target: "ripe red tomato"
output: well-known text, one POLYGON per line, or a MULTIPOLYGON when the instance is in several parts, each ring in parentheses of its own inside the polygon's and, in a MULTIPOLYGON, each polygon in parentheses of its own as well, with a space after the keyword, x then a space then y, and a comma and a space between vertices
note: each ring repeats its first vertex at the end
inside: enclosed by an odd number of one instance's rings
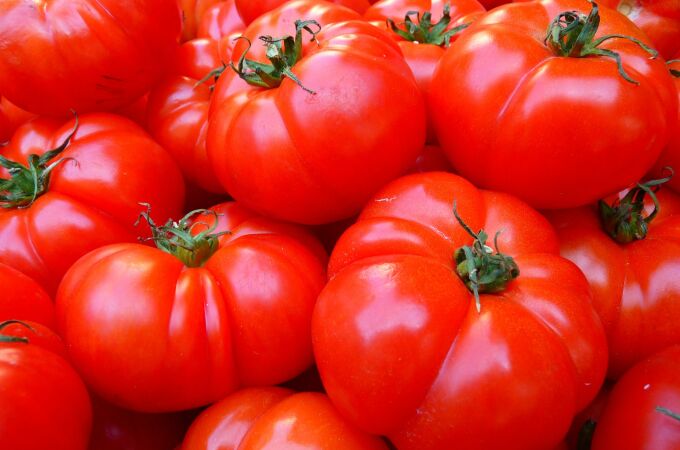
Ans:
MULTIPOLYGON (((261 0, 257 1, 247 0, 235 0, 236 7, 247 26, 261 16, 274 10, 287 2, 287 0, 261 0)), ((363 13, 369 6, 368 0, 329 0, 328 3, 333 3, 353 10, 359 13, 363 13)), ((310 17, 299 16, 294 19, 310 20, 310 17)), ((328 2, 323 1, 321 2, 314 0, 314 3, 323 5, 328 2)))
POLYGON ((21 320, 38 322, 49 327, 54 326, 54 309, 52 301, 48 295, 38 283, 17 270, 7 265, 0 263, 0 321, 11 320, 21 320))
POLYGON ((574 415, 594 398, 606 372, 606 343, 603 329, 592 307, 586 279, 576 266, 559 256, 557 237, 546 219, 524 203, 507 194, 479 190, 462 178, 442 171, 405 176, 387 185, 366 205, 357 222, 342 235, 331 256, 328 283, 320 295, 314 313, 312 333, 317 366, 331 401, 346 418, 367 432, 387 435, 398 449, 491 449, 544 450, 560 443, 574 415), (472 230, 485 230, 496 242, 482 245, 483 235, 470 247, 471 237, 455 219, 452 204, 472 230), (478 309, 466 285, 481 291, 478 309), (490 253, 492 245, 504 254, 490 253))
POLYGON ((601 4, 617 10, 625 15, 641 29, 650 39, 654 47, 665 59, 669 59, 680 50, 680 1, 676 0, 601 0, 601 4))
POLYGON ((18 127, 29 120, 34 117, 34 115, 17 107, 5 98, 0 95, 0 144, 8 142, 12 135, 18 127))
MULTIPOLYGON (((624 217, 625 221, 635 225, 623 225, 636 233, 641 227, 649 229, 646 237, 631 242, 631 237, 626 233, 621 236, 624 243, 617 242, 603 228, 600 214, 595 206, 552 212, 549 217, 556 227, 560 240, 560 253, 579 266, 589 281, 593 295, 593 305, 601 319, 608 337, 609 353, 609 376, 614 379, 639 360, 672 344, 680 343, 680 330, 676 324, 680 322, 680 286, 677 269, 680 263, 680 197, 668 190, 662 190, 657 194, 660 204, 659 214, 648 224, 640 217, 630 214, 624 217)), ((655 205, 647 198, 644 216, 650 215, 655 205)))
MULTIPOLYGON (((569 32, 577 33, 587 26, 591 33, 597 20, 595 5, 583 0, 545 0, 540 2, 516 3, 502 6, 481 18, 448 49, 436 69, 430 89, 429 106, 438 139, 456 171, 480 186, 514 194, 536 207, 552 209, 578 206, 594 202, 635 182, 649 170, 668 141, 677 110, 677 93, 661 58, 650 59, 651 54, 627 38, 611 38, 595 48, 590 42, 572 46, 566 44, 565 23, 574 23, 569 32), (599 54, 604 50, 619 53, 623 69, 618 70, 615 58, 599 54), (562 35, 561 40, 544 39, 551 20, 552 35, 562 35), (559 54, 588 55, 584 57, 567 57, 559 54), (561 14, 560 22, 553 21, 561 14)), ((596 36, 623 34, 648 43, 646 36, 626 18, 606 7, 598 11, 601 22, 596 36)))
MULTIPOLYGON (((301 57, 292 70, 304 88, 288 77, 283 77, 280 86, 269 89, 249 85, 233 72, 223 74, 217 84, 210 113, 207 143, 209 157, 220 182, 233 197, 248 207, 266 215, 289 221, 310 224, 328 223, 352 216, 381 185, 407 170, 423 147, 425 136, 425 112, 422 98, 414 79, 396 44, 380 30, 365 22, 356 21, 328 26, 317 35, 318 45, 301 36, 301 28, 296 39, 305 41, 301 57)), ((270 16, 262 16, 247 29, 246 36, 257 26, 270 16)), ((292 2, 278 10, 282 15, 285 9, 306 2, 292 2)), ((315 12, 326 10, 320 6, 315 12)))
MULTIPOLYGON (((673 168, 676 175, 666 185, 680 194, 680 163, 680 110, 674 125, 672 128, 670 141, 655 165, 652 174, 658 177, 663 176, 664 168, 669 167, 673 168)), ((673 61, 668 63, 668 66, 674 76, 675 85, 678 98, 680 104, 680 53, 678 53, 673 61)))
MULTIPOLYGON (((211 215, 199 217, 195 226, 183 219, 170 231, 172 223, 154 231, 160 249, 134 244, 118 244, 95 250, 79 260, 65 276, 57 295, 57 321, 74 363, 94 392, 108 401, 128 409, 146 412, 178 411, 215 402, 240 386, 278 384, 294 377, 309 367, 313 361, 310 334, 312 308, 325 281, 325 263, 312 248, 313 238, 300 229, 290 235, 284 231, 293 225, 273 223, 263 218, 248 218, 251 213, 236 207, 223 206, 216 210, 228 216, 218 218, 217 231, 226 231, 221 224, 232 224, 231 233, 218 239, 206 234, 216 218, 211 215), (191 232, 197 233, 196 237, 175 241, 191 232)), ((317 241, 315 248, 323 252, 317 241)))
MULTIPOLYGON (((82 255, 98 247, 117 242, 134 242, 142 232, 133 225, 143 207, 138 202, 155 202, 154 218, 164 219, 180 214, 183 202, 184 188, 180 172, 166 151, 153 141, 145 131, 128 119, 110 114, 101 113, 81 116, 77 129, 63 152, 44 164, 36 193, 28 168, 15 175, 13 187, 21 191, 21 198, 8 199, 9 191, 0 191, 0 260, 31 277, 52 296, 65 271, 82 255), (45 166, 54 168, 45 174, 45 166)), ((0 149, 1 156, 26 165, 30 154, 43 155, 49 149, 55 149, 65 143, 75 126, 75 120, 64 121, 41 118, 32 121, 19 128, 8 146, 0 149)), ((4 169, 0 169, 0 178, 9 176, 4 169)))
POLYGON ((680 346, 676 345, 650 357, 636 365, 621 378, 612 391, 601 417, 596 426, 593 441, 592 450, 677 450, 680 446, 680 346))
POLYGON ((294 448, 334 450, 388 450, 387 446, 379 437, 370 435, 358 430, 345 421, 335 410, 326 396, 320 393, 296 393, 287 389, 275 387, 245 389, 231 395, 210 407, 201 414, 191 426, 186 436, 181 450, 216 450, 220 449, 249 450, 270 448, 275 449, 294 448))
POLYGON ((202 38, 209 38, 217 40, 225 36, 244 30, 246 26, 238 12, 234 0, 228 0, 219 2, 207 10, 203 15, 198 26, 197 37, 202 38))
POLYGON ((3 50, 0 54, 0 85, 5 96, 19 107, 34 113, 66 116, 72 108, 81 114, 90 111, 109 111, 130 103, 146 92, 162 73, 168 60, 174 51, 180 34, 180 12, 176 1, 158 0, 135 0, 131 3, 117 0, 3 0, 0 4, 0 40, 3 50))
MULTIPOLYGON (((182 27, 182 41, 186 41, 194 39, 197 37, 197 30, 201 22, 204 15, 213 7, 221 3, 228 3, 221 0, 179 0, 179 4, 182 11, 183 24, 182 27)), ((233 4, 233 0, 228 1, 233 4)))
MULTIPOLYGON (((6 338, 0 340, 0 432, 3 448, 15 450, 35 450, 39 449, 62 450, 86 450, 91 427, 92 414, 89 397, 85 386, 77 374, 62 357, 43 347, 28 342, 8 342, 6 338)), ((4 334, 0 328, 0 334, 4 334)))
POLYGON ((65 345, 59 336, 51 329, 41 323, 30 321, 21 321, 10 319, 12 320, 0 321, 1 327, 0 336, 22 339, 34 346, 47 350, 63 358, 68 361, 68 354, 65 345))

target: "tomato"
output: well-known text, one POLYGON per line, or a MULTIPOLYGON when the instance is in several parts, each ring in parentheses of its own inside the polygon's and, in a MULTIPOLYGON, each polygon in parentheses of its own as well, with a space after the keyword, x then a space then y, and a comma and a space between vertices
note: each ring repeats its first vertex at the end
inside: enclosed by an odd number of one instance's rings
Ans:
MULTIPOLYGON (((218 178, 227 192, 246 206, 263 214, 283 220, 308 224, 328 223, 352 216, 381 185, 407 170, 423 147, 425 136, 425 113, 422 98, 414 79, 395 43, 380 30, 365 22, 346 22, 326 27, 317 37, 319 44, 307 41, 293 70, 301 85, 287 77, 282 77, 280 86, 268 89, 249 85, 232 72, 224 73, 216 85, 210 112, 207 142, 208 154, 218 178), (337 138, 341 129, 342 139, 337 138)), ((263 16, 246 30, 247 35, 267 18, 263 16)), ((292 2, 278 11, 283 15, 283 11, 305 2, 292 2)), ((299 24, 296 41, 302 40, 303 24, 299 24)), ((319 14, 326 6, 313 10, 319 14)))
POLYGON ((677 450, 680 446, 680 346, 676 345, 649 357, 632 368, 621 378, 612 391, 601 417, 595 428, 592 450, 677 450))
MULTIPOLYGON (((65 271, 81 256, 98 247, 117 242, 134 242, 141 233, 133 226, 139 214, 144 209, 138 202, 153 202, 156 207, 154 213, 160 219, 178 215, 182 208, 184 188, 180 173, 170 156, 137 125, 125 118, 104 113, 81 116, 76 128, 75 118, 62 125, 62 121, 42 118, 30 122, 19 128, 8 146, 0 150, 4 157, 25 165, 31 154, 41 155, 66 143, 66 149, 38 168, 37 191, 27 169, 13 177, 13 184, 0 194, 0 262, 9 265, 31 277, 52 296, 65 271), (21 198, 8 198, 10 189, 19 189, 21 198), (76 129, 71 139, 66 139, 76 129), (54 168, 45 171, 45 166, 54 168)), ((7 177, 3 168, 0 177, 7 177)))
MULTIPOLYGON (((412 71, 423 95, 427 94, 436 65, 451 41, 455 40, 462 31, 476 19, 485 13, 484 7, 476 0, 458 0, 454 2, 437 0, 381 0, 370 7, 364 15, 365 19, 386 25, 390 20, 393 36, 397 37, 399 45, 405 59, 412 71)), ((433 126, 428 119, 428 142, 432 143, 436 142, 433 126)))
POLYGON ((180 12, 176 2, 164 0, 135 0, 131 3, 117 0, 4 0, 0 5, 0 40, 3 50, 0 54, 0 84, 3 94, 20 108, 39 114, 67 115, 71 109, 81 113, 92 111, 109 111, 131 103, 147 91, 162 73, 177 44, 180 31, 180 12))
POLYGON ((591 450, 593 434, 597 424, 606 406, 609 395, 612 387, 609 383, 605 383, 595 399, 587 408, 580 412, 574 419, 566 439, 569 449, 578 450, 591 450))
POLYGON ((29 120, 34 117, 34 115, 17 107, 5 98, 0 95, 0 144, 7 142, 18 127, 29 120))
POLYGON ((93 400, 93 426, 88 449, 93 450, 171 450, 181 443, 184 435, 191 422, 192 413, 145 414, 119 408, 94 396, 93 400))
POLYGON ((40 449, 63 450, 86 450, 91 427, 92 413, 87 390, 78 375, 61 356, 30 342, 16 342, 0 330, 0 400, 0 434, 4 448, 15 450, 35 450, 40 449))
POLYGON ((225 36, 228 36, 234 33, 240 32, 247 27, 238 12, 234 0, 226 0, 218 3, 211 7, 203 15, 198 25, 197 37, 202 38, 209 38, 217 40, 225 36))
MULTIPOLYGON (((266 14, 285 4, 287 0, 261 0, 257 1, 245 0, 235 0, 236 7, 244 21, 248 25, 253 22, 261 16, 266 14)), ((355 11, 362 14, 369 6, 368 0, 329 0, 329 3, 333 3, 355 11)), ((300 19, 307 20, 311 18, 307 17, 299 16, 294 19, 300 19)), ((315 2, 324 4, 327 2, 315 2)))
MULTIPOLYGON (((624 218, 632 225, 622 225, 641 235, 636 238, 627 233, 619 235, 620 244, 604 229, 596 205, 576 209, 552 212, 550 218, 559 233, 561 254, 579 266, 589 281, 593 294, 593 304, 601 319, 607 333, 609 348, 609 376, 614 379, 639 360, 669 345, 680 343, 680 330, 676 325, 680 319, 680 284, 677 278, 677 268, 680 263, 680 197, 668 190, 662 190, 657 194, 660 204, 659 214, 648 225, 642 216, 630 214, 624 218), (649 227, 645 238, 642 229, 649 227)), ((648 199, 644 216, 651 214, 654 206, 648 199)), ((629 203, 624 201, 623 212, 629 203)))
POLYGON ((185 438, 181 450, 216 450, 220 449, 249 450, 271 448, 319 449, 330 450, 388 450, 386 445, 379 437, 369 435, 354 428, 339 416, 325 395, 318 393, 296 393, 284 388, 271 387, 245 389, 231 395, 205 410, 192 425, 185 438))
POLYGON ((182 29, 182 40, 185 41, 191 40, 197 37, 197 30, 201 22, 204 15, 213 7, 223 2, 220 0, 178 0, 182 11, 183 24, 182 29))
POLYGON ((665 59, 669 59, 680 50, 680 3, 676 0, 601 0, 602 5, 615 9, 625 15, 641 29, 650 39, 654 47, 665 59))
POLYGON ((426 145, 421 153, 417 158, 414 165, 409 169, 408 173, 413 173, 435 171, 445 171, 450 172, 452 169, 448 160, 439 146, 426 145))
POLYGON ((19 271, 7 265, 0 263, 0 298, 0 321, 13 319, 34 321, 49 326, 54 326, 54 308, 51 299, 39 284, 19 271))
MULTIPOLYGON (((562 26, 568 21, 579 24, 570 28, 574 34, 586 27, 593 33, 598 18, 602 19, 596 36, 623 34, 648 43, 647 38, 627 19, 607 8, 602 8, 598 17, 595 6, 583 0, 546 0, 504 5, 481 18, 452 44, 440 61, 430 87, 429 108, 438 140, 456 171, 482 187, 514 194, 536 207, 554 209, 584 205, 624 188, 642 177, 652 166, 669 139, 670 128, 676 117, 677 97, 672 81, 661 59, 651 59, 648 52, 627 38, 610 38, 596 48, 587 43, 568 49, 564 39, 544 44, 548 25, 557 34, 568 33, 562 26), (596 55, 600 48, 618 53, 622 61, 622 71, 617 70, 616 58, 596 55), (561 21, 550 23, 561 14, 561 21), (576 53, 575 57, 557 55, 576 53)), ((584 30, 583 40, 592 35, 584 30)))
POLYGON ((287 233, 292 225, 274 223, 235 206, 224 205, 215 209, 225 217, 201 216, 193 227, 187 218, 153 229, 158 248, 132 244, 118 244, 95 250, 79 260, 65 276, 57 295, 57 321, 74 363, 95 393, 118 406, 144 412, 176 411, 208 404, 220 399, 240 386, 278 384, 294 377, 309 367, 313 361, 310 334, 312 308, 325 281, 325 258, 319 243, 301 229, 287 233), (230 224, 231 233, 218 238, 213 232, 224 232, 224 224, 230 224), (197 235, 189 238, 190 229, 197 235))
POLYGON ((42 348, 68 360, 68 354, 65 345, 59 336, 51 329, 41 323, 35 322, 28 320, 24 321, 12 320, 1 321, 0 325, 2 325, 1 336, 24 339, 33 346, 42 348))
POLYGON ((479 190, 459 176, 439 171, 402 177, 387 185, 370 200, 356 223, 343 234, 330 257, 328 283, 318 298, 313 317, 312 335, 317 365, 330 399, 344 417, 367 432, 387 435, 398 449, 493 449, 544 450, 556 445, 565 436, 573 416, 595 396, 606 372, 606 343, 602 327, 592 307, 586 279, 576 266, 559 256, 557 236, 545 218, 509 194, 479 190), (487 234, 478 233, 472 246, 469 232, 482 229, 495 239, 482 246, 487 234), (451 213, 453 204, 471 230, 466 231, 451 213), (467 288, 479 291, 478 301, 467 288))
MULTIPOLYGON (((660 177, 663 173, 665 167, 669 167, 674 168, 676 174, 680 175, 680 111, 678 111, 677 119, 672 129, 670 141, 660 157, 651 173, 660 177)), ((673 61, 669 62, 668 66, 674 75, 676 91, 680 103, 680 52, 673 61)), ((680 194, 680 176, 674 176, 666 185, 680 194)))

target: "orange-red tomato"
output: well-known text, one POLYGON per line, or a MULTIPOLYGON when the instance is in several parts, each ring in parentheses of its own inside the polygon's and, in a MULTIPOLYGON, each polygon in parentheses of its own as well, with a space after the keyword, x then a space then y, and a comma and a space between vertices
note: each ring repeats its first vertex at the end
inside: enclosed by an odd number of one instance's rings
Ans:
POLYGON ((34 117, 34 114, 30 113, 19 108, 10 102, 5 97, 0 96, 0 144, 7 142, 18 127, 29 120, 34 117))
POLYGON ((54 307, 49 296, 41 286, 29 277, 7 265, 0 263, 0 322, 7 320, 21 320, 38 322, 49 327, 54 327, 54 307))
POLYGON ((236 8, 234 0, 228 0, 219 2, 207 10, 203 15, 198 25, 197 37, 202 38, 209 38, 217 40, 221 38, 244 30, 246 26, 236 8))
MULTIPOLYGON (((677 115, 677 119, 672 127, 670 141, 660 157, 651 173, 658 177, 663 176, 665 167, 670 167, 674 170, 675 175, 666 185, 680 194, 680 109, 677 115)), ((678 53, 672 62, 668 64, 668 68, 677 72, 674 78, 678 99, 680 105, 680 53, 678 53)))
POLYGON ((191 40, 197 37, 197 31, 204 16, 210 9, 222 3, 233 3, 233 0, 226 2, 219 0, 179 0, 179 4, 181 8, 183 21, 182 28, 182 41, 186 41, 191 40))
MULTIPOLYGON (((235 0, 236 7, 244 21, 248 25, 260 17, 286 3, 287 0, 260 0, 256 1, 248 0, 235 0)), ((361 14, 370 6, 367 0, 329 0, 329 3, 340 5, 353 10, 361 14)), ((307 20, 310 18, 301 16, 295 19, 307 20)))

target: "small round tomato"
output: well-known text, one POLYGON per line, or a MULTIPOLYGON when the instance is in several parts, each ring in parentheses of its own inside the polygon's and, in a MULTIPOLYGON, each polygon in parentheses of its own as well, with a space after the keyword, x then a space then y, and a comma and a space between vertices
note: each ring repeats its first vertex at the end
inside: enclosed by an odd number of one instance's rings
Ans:
MULTIPOLYGON (((236 7, 241 16, 246 24, 250 24, 261 16, 266 14, 285 4, 287 0, 261 0, 257 1, 247 0, 235 0, 236 7)), ((368 0, 329 0, 329 3, 333 3, 355 11, 362 14, 369 6, 368 0)), ((317 5, 327 3, 326 1, 320 2, 313 0, 317 5)), ((310 19, 307 17, 299 16, 294 19, 310 19)), ((308 0, 296 1, 299 3, 310 3, 308 0)))
POLYGON ((653 165, 668 141, 677 114, 678 100, 673 82, 663 62, 649 46, 649 39, 626 18, 614 11, 583 0, 545 0, 504 5, 485 15, 455 41, 440 60, 430 87, 429 110, 438 140, 456 171, 481 187, 510 193, 539 208, 556 209, 585 205, 625 188, 640 179, 653 165))
POLYGON ((89 396, 85 386, 76 372, 61 356, 28 340, 23 337, 9 336, 2 332, 8 323, 0 324, 0 418, 0 434, 3 448, 15 450, 35 450, 39 449, 62 450, 86 450, 91 428, 92 414, 89 396))
POLYGON ((191 222, 194 212, 175 223, 171 221, 161 227, 152 226, 157 248, 133 244, 120 244, 100 248, 81 258, 65 276, 57 295, 57 321, 74 363, 88 384, 97 395, 121 407, 144 412, 177 411, 213 403, 241 386, 277 384, 293 378, 308 368, 313 362, 310 333, 312 308, 325 281, 325 256, 319 243, 300 228, 256 217, 240 207, 223 205, 191 222))
POLYGON ((676 345, 647 358, 629 370, 614 387, 595 429, 592 446, 592 450, 675 450, 680 448, 680 346, 676 345))
POLYGON ((38 322, 49 327, 54 326, 54 307, 51 299, 41 286, 29 277, 7 265, 0 263, 0 305, 0 321, 9 320, 24 320, 38 322))
POLYGON ((52 296, 66 270, 79 258, 91 250, 110 243, 136 241, 139 234, 134 225, 139 213, 144 210, 139 202, 153 202, 156 206, 155 217, 162 219, 179 215, 184 201, 184 185, 181 174, 169 154, 142 129, 128 119, 110 114, 100 113, 86 115, 66 122, 44 118, 35 119, 19 128, 8 146, 0 148, 0 152, 7 160, 0 161, 0 177, 8 177, 0 191, 0 262, 9 265, 31 277, 52 296))
POLYGON ((145 93, 162 74, 177 45, 181 27, 179 6, 176 1, 160 0, 136 0, 132 3, 115 0, 3 0, 0 5, 0 85, 4 96, 21 108, 34 113, 65 116, 72 110, 82 113, 96 111, 110 111, 130 103, 145 93))
POLYGON ((326 396, 320 393, 296 393, 283 387, 245 389, 235 393, 213 405, 203 412, 191 426, 186 436, 181 450, 216 450, 221 449, 250 450, 270 448, 322 449, 327 450, 388 450, 387 445, 378 437, 367 434, 355 428, 344 420, 336 411, 326 396))

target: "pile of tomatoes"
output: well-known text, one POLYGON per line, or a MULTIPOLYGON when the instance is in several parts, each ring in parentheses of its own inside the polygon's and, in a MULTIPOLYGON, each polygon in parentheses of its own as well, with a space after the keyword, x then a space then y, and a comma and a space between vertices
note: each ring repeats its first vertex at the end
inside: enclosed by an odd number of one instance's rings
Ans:
POLYGON ((2 0, 0 8, 0 448, 15 450, 91 450, 354 449, 445 450, 680 450, 680 174, 680 0, 341 0, 2 0))

